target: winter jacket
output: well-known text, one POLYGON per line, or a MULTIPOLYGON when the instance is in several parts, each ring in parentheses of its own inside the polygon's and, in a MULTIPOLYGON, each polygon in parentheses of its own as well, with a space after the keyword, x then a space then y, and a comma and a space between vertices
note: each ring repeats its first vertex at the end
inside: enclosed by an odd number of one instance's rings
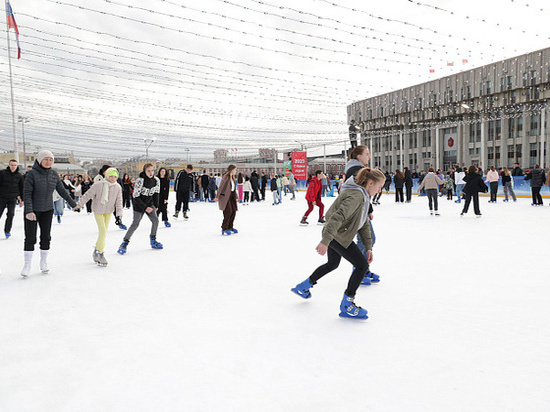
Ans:
POLYGON ((26 173, 24 185, 23 195, 25 214, 33 212, 43 212, 53 210, 53 193, 55 189, 68 203, 71 207, 75 207, 76 203, 66 190, 56 171, 51 168, 47 169, 43 168, 36 159, 32 169, 26 173))
POLYGON ((474 172, 475 173, 468 173, 463 179, 466 183, 465 187, 463 188, 463 192, 469 195, 472 195, 481 192, 487 192, 488 188, 484 182, 482 177, 478 173, 474 172))
POLYGON ((294 186, 296 185, 296 181, 293 174, 291 173, 290 172, 288 179, 289 177, 289 184, 290 186, 294 186))
POLYGON ((251 187, 252 185, 253 190, 257 190, 259 186, 259 177, 257 173, 253 171, 250 177, 251 187))
POLYGON ((159 178, 160 184, 159 200, 161 201, 168 200, 169 196, 170 185, 170 181, 165 177, 166 178, 159 178))
POLYGON ((545 175, 543 169, 539 168, 535 168, 530 171, 523 180, 530 180, 530 186, 533 187, 541 187, 544 185, 545 181, 545 175))
POLYGON ((209 184, 209 178, 207 174, 203 174, 200 178, 201 187, 205 190, 208 188, 209 184))
POLYGON ((465 173, 463 172, 455 172, 455 182, 457 185, 460 184, 465 184, 465 181, 463 180, 465 176, 465 173))
POLYGON ((277 180, 276 178, 272 178, 270 181, 270 187, 272 192, 277 191, 277 180))
POLYGON ((404 184, 405 186, 409 188, 412 188, 413 184, 412 176, 412 172, 409 170, 407 170, 404 174, 404 179, 405 177, 404 184))
POLYGON ((402 189, 404 185, 404 178, 400 178, 396 176, 398 175, 394 175, 393 181, 394 179, 394 184, 395 188, 399 188, 402 189))
POLYGON ((321 198, 322 184, 321 180, 318 180, 317 177, 313 177, 310 181, 307 190, 306 195, 305 197, 307 201, 311 202, 315 202, 321 198))
POLYGON ((133 203, 134 211, 145 213, 146 207, 158 208, 159 203, 160 179, 155 176, 151 178, 147 177, 146 172, 141 172, 135 183, 133 195, 134 202, 133 203))
POLYGON ((282 185, 284 186, 288 186, 290 183, 289 179, 285 176, 283 176, 281 180, 282 181, 282 185))
POLYGON ((423 189, 438 189, 439 185, 443 184, 443 182, 435 173, 431 172, 429 172, 424 178, 418 188, 419 191, 423 189))
POLYGON ((23 176, 19 172, 19 167, 16 168, 15 172, 11 172, 11 170, 8 165, 8 167, 0 172, 0 198, 5 199, 15 199, 19 196, 23 200, 23 195, 24 181, 23 176))
POLYGON ((92 210, 94 214, 112 214, 116 209, 116 216, 121 218, 123 214, 122 195, 122 189, 120 185, 116 183, 109 187, 108 199, 106 204, 101 204, 101 199, 104 185, 108 183, 104 180, 93 184, 91 188, 81 197, 77 203, 78 206, 82 207, 90 200, 92 200, 92 210))
POLYGON ((208 188, 210 190, 216 190, 218 186, 217 187, 216 181, 216 177, 212 177, 209 179, 208 188))
POLYGON ((234 180, 230 175, 226 174, 222 179, 220 183, 219 189, 217 194, 218 202, 219 209, 223 211, 226 207, 232 195, 234 199, 237 199, 236 190, 237 186, 234 181, 234 180), (232 185, 232 180, 234 184, 232 185), (232 191, 232 186, 234 187, 232 191))
POLYGON ((265 190, 266 189, 268 180, 266 175, 263 175, 261 178, 262 188, 265 190))
POLYGON ((523 170, 519 167, 515 167, 512 171, 511 175, 515 177, 519 176, 523 176, 523 170))
POLYGON ((174 186, 174 190, 177 192, 181 192, 191 190, 193 187, 193 175, 189 173, 185 170, 181 170, 177 175, 174 186))
POLYGON ((504 174, 502 177, 502 185, 504 186, 507 184, 505 183, 511 182, 512 179, 511 176, 507 175, 504 174))
POLYGON ((368 215, 368 210, 370 206, 370 197, 364 188, 357 185, 353 178, 343 184, 341 193, 326 213, 326 222, 323 230, 321 243, 328 246, 333 239, 346 248, 352 243, 356 234, 358 234, 366 250, 372 250, 372 243, 370 225, 368 215))
POLYGON ((243 185, 243 191, 246 192, 252 192, 252 187, 250 181, 245 181, 243 185))
POLYGON ((498 182, 499 178, 498 172, 490 170, 487 174, 486 182, 498 182))

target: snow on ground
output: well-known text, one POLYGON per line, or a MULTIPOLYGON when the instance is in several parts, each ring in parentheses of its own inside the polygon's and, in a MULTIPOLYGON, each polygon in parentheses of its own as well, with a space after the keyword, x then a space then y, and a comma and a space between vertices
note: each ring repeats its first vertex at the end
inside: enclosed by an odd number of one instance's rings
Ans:
MULTIPOLYGON (((395 204, 391 196, 382 196, 382 205, 376 208, 374 222, 377 238, 372 269, 382 276, 380 284, 360 288, 355 301, 369 311, 368 321, 339 319, 339 304, 352 267, 346 262, 312 288, 312 299, 303 300, 289 291, 326 260, 314 252, 322 228, 316 225, 317 209, 311 215, 309 228, 297 225, 306 207, 303 192, 294 203, 286 196, 282 205, 275 207, 269 202, 240 207, 235 226, 241 233, 228 237, 220 236, 221 213, 213 203, 191 203, 190 221, 172 221, 173 228, 159 228, 158 239, 166 249, 153 251, 148 244, 149 221, 144 218, 124 257, 115 253, 124 233, 111 222, 107 243, 108 268, 95 267, 91 257, 97 232, 93 217, 66 211, 61 225, 54 223, 50 259, 51 275, 40 275, 36 255, 32 275, 25 281, 18 276, 23 262, 22 211, 18 209, 12 238, 0 241, 0 350, 0 411, 329 411, 352 410, 387 411, 550 411, 550 366, 549 273, 546 248, 550 224, 550 207, 532 208, 528 198, 515 203, 490 205, 482 198, 482 218, 458 217, 460 206, 440 198, 442 217, 429 217, 425 198, 413 197, 413 204, 395 204)), ((131 213, 127 210, 124 223, 131 224, 131 213)))

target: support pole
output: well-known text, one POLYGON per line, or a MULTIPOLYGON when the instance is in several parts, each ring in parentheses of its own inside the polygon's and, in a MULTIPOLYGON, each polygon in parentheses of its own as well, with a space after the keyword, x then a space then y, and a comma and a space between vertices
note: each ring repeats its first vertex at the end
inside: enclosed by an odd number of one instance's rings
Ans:
POLYGON ((540 155, 540 161, 539 161, 541 168, 545 169, 545 163, 544 148, 546 140, 546 129, 545 125, 546 117, 546 107, 541 108, 541 117, 540 121, 541 129, 540 155))
POLYGON ((12 125, 14 144, 14 157, 19 163, 19 150, 16 132, 16 126, 14 104, 13 82, 12 77, 11 52, 9 34, 9 26, 7 12, 8 8, 7 6, 8 0, 5 1, 6 19, 6 27, 7 43, 8 57, 9 75, 10 83, 11 101, 12 121, 12 125))

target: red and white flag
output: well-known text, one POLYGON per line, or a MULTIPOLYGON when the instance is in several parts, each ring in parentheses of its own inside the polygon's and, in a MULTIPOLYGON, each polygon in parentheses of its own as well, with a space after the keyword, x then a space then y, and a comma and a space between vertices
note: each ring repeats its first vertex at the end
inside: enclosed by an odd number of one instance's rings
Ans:
POLYGON ((18 59, 22 58, 21 57, 21 50, 19 40, 19 33, 18 29, 12 9, 10 4, 9 1, 6 4, 7 7, 6 10, 8 25, 8 29, 14 28, 16 35, 16 39, 18 50, 18 59))

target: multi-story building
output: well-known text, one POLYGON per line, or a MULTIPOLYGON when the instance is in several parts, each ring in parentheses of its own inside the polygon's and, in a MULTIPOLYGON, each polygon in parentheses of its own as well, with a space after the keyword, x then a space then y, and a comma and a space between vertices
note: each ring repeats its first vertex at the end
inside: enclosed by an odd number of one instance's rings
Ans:
POLYGON ((550 164, 549 154, 547 150, 548 130, 547 114, 550 97, 550 48, 537 51, 431 81, 356 102, 348 106, 348 123, 355 122, 359 129, 360 143, 370 147, 372 167, 377 166, 384 170, 402 169, 406 166, 412 169, 426 169, 431 166, 446 169, 455 164, 467 166, 475 164, 485 169, 492 165, 497 167, 510 166, 517 162, 524 168, 532 167, 537 163, 544 167, 550 164))

